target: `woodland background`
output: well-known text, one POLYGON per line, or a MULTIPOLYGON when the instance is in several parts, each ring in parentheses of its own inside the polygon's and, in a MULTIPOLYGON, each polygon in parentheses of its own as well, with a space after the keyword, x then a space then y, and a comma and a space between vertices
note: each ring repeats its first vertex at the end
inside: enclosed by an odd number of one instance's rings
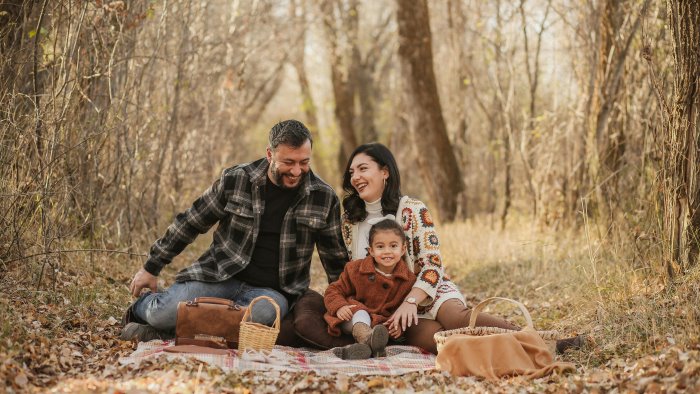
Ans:
MULTIPOLYGON (((0 4, 0 369, 9 390, 60 388, 72 377, 101 390, 143 384, 141 370, 114 366, 114 359, 133 348, 114 339, 120 314, 129 301, 127 286, 149 247, 177 213, 185 209, 227 166, 263 157, 268 129, 280 119, 301 119, 314 133, 313 170, 338 189, 345 160, 357 144, 377 140, 389 146, 399 159, 404 193, 424 199, 437 217, 448 268, 472 302, 493 294, 525 299, 540 324, 593 335, 595 349, 565 356, 579 365, 579 374, 546 383, 548 389, 690 387, 697 384, 700 316, 697 261, 700 249, 700 148, 698 119, 700 95, 700 2, 693 0, 552 0, 482 1, 434 0, 68 1, 2 0, 0 4), (679 362, 666 370, 668 359, 679 362)), ((230 377, 210 372, 209 390, 236 390, 266 383, 272 392, 293 381, 314 392, 334 388, 322 379, 253 382, 261 377, 230 377)), ((164 373, 171 385, 192 378, 194 369, 185 364, 164 373)), ((173 266, 186 266, 208 242, 203 235, 173 266)), ((401 389, 393 379, 372 385, 355 378, 356 389, 401 389)), ((424 387, 459 388, 461 383, 436 374, 424 387)), ((315 266, 317 289, 325 287, 315 266)), ((507 386, 486 386, 485 390, 509 390, 507 386)), ((151 375, 164 369, 150 366, 151 375)))

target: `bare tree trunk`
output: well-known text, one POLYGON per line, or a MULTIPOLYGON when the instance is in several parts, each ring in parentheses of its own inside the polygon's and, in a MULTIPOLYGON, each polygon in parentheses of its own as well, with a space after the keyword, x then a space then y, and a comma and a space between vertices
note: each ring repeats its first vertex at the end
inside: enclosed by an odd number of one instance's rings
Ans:
POLYGON ((401 71, 408 104, 408 114, 410 129, 418 152, 417 157, 418 165, 430 198, 437 205, 440 218, 445 221, 453 221, 456 215, 458 194, 463 191, 463 182, 459 167, 449 140, 438 94, 433 65, 431 37, 427 0, 397 0, 398 7, 397 14, 399 37, 399 47, 398 52, 401 64, 401 71))
POLYGON ((387 64, 392 52, 385 49, 392 48, 388 41, 392 38, 388 27, 393 17, 392 12, 385 15, 378 15, 377 26, 371 33, 368 45, 364 45, 364 54, 358 45, 353 45, 352 52, 353 59, 352 64, 356 65, 355 83, 356 87, 355 92, 359 113, 356 118, 357 139, 360 144, 378 140, 379 133, 375 124, 375 105, 381 101, 382 95, 382 76, 388 72, 387 64))
MULTIPOLYGON (((33 46, 32 77, 33 97, 35 125, 34 130, 36 157, 39 164, 39 173, 41 177, 41 190, 39 194, 40 203, 41 231, 44 255, 41 270, 37 282, 37 288, 40 288, 45 270, 47 265, 53 268, 52 260, 49 256, 49 252, 51 245, 51 239, 53 231, 53 224, 50 219, 50 199, 49 195, 52 188, 51 164, 54 152, 50 146, 48 150, 50 156, 46 158, 44 156, 46 150, 44 139, 49 139, 44 133, 44 125, 41 108, 41 97, 44 93, 43 74, 39 76, 39 70, 38 66, 40 61, 39 56, 40 46, 39 41, 42 36, 41 31, 43 22, 46 15, 46 8, 49 0, 44 0, 42 4, 40 13, 35 31, 33 46)), ((52 268, 49 273, 55 275, 52 268)))
MULTIPOLYGON (((294 67, 299 83, 302 102, 302 107, 305 117, 305 124, 311 133, 314 142, 314 146, 319 146, 323 145, 319 131, 318 110, 311 91, 311 87, 305 65, 306 30, 308 29, 307 16, 309 12, 308 5, 306 0, 290 0, 290 14, 295 22, 294 26, 298 29, 295 34, 298 35, 290 51, 290 63, 294 67)), ((312 152, 314 172, 327 180, 334 179, 328 175, 335 171, 328 171, 321 159, 321 149, 314 149, 312 152)))
MULTIPOLYGON (((181 20, 181 32, 177 55, 176 72, 173 83, 174 89, 168 118, 168 122, 162 142, 162 148, 159 153, 154 175, 154 190, 151 205, 151 218, 153 228, 157 227, 159 217, 158 202, 161 197, 160 192, 166 159, 166 153, 170 150, 171 174, 176 191, 179 187, 177 164, 178 158, 176 157, 178 145, 181 139, 178 133, 178 126, 180 114, 180 109, 182 89, 185 84, 184 78, 189 56, 188 52, 189 46, 189 23, 181 20)), ((187 9, 182 13, 188 22, 191 19, 192 13, 192 4, 188 2, 182 4, 187 9)))
POLYGON ((32 63, 33 67, 32 75, 33 97, 33 101, 35 112, 35 145, 37 158, 40 164, 40 171, 44 171, 44 159, 43 155, 44 147, 44 138, 43 121, 41 113, 41 96, 43 92, 43 79, 39 72, 38 66, 40 61, 39 56, 40 45, 39 41, 42 36, 42 24, 45 18, 48 0, 44 0, 41 9, 34 35, 33 42, 33 59, 32 63))
POLYGON ((504 87, 500 84, 501 79, 500 74, 496 82, 498 86, 496 91, 497 93, 499 113, 502 119, 503 163, 504 169, 503 200, 503 206, 500 217, 500 226, 501 230, 505 230, 508 214, 512 204, 512 162, 511 158, 514 142, 512 107, 514 93, 513 74, 513 69, 509 67, 508 77, 506 80, 508 84, 506 88, 508 92, 504 92, 504 87))
POLYGON ((364 143, 378 140, 378 135, 374 120, 375 115, 374 106, 374 94, 372 73, 374 72, 374 64, 370 63, 360 63, 357 76, 357 94, 360 111, 359 118, 359 129, 361 136, 360 141, 364 143))
MULTIPOLYGON (((467 25, 465 14, 461 2, 456 2, 452 0, 448 0, 447 7, 447 22, 449 29, 449 44, 452 55, 450 67, 451 89, 450 101, 453 103, 452 107, 453 117, 455 121, 454 130, 453 146, 457 160, 464 174, 469 172, 470 165, 468 152, 469 146, 467 131, 467 119, 465 107, 467 91, 467 73, 466 68, 469 61, 466 57, 463 41, 467 25)), ((471 209, 468 192, 470 188, 467 179, 464 179, 465 188, 459 199, 457 216, 462 219, 468 217, 471 209)))
POLYGON ((313 98, 309 81, 307 75, 305 64, 305 59, 306 31, 308 27, 306 23, 307 7, 306 1, 301 1, 300 8, 295 0, 290 0, 290 13, 295 20, 299 28, 297 44, 290 56, 290 60, 292 65, 295 69, 299 82, 302 98, 302 106, 306 119, 305 124, 310 131, 315 142, 319 137, 318 130, 319 125, 316 105, 313 98))
POLYGON ((500 217, 500 230, 505 230, 507 218, 511 204, 511 186, 512 182, 511 169, 511 136, 509 132, 504 132, 503 143, 504 154, 503 158, 504 166, 504 191, 503 193, 504 197, 503 208, 500 217))
MULTIPOLYGON (((655 84, 664 119, 662 184, 664 244, 664 257, 670 277, 686 271, 697 264, 700 250, 700 132, 699 119, 700 97, 700 55, 700 2, 696 0, 668 0, 669 27, 673 37, 673 54, 674 64, 673 97, 669 108, 656 81, 655 84)), ((651 61, 650 48, 645 48, 646 60, 651 61)))
POLYGON ((626 143, 626 131, 622 125, 624 115, 621 110, 621 106, 615 105, 619 100, 625 81, 625 65, 632 43, 641 24, 642 17, 648 6, 649 0, 642 4, 640 13, 633 18, 629 16, 624 20, 624 11, 625 3, 614 0, 605 0, 600 11, 600 22, 598 30, 598 51, 596 69, 595 89, 593 94, 588 133, 588 143, 590 155, 589 175, 595 195, 595 205, 599 218, 605 226, 615 220, 612 216, 615 210, 618 173, 621 166, 626 143), (625 40, 620 39, 623 33, 625 40))
POLYGON ((505 44, 503 37, 503 21, 501 11, 501 0, 496 1, 496 36, 494 48, 495 54, 495 86, 494 90, 495 94, 494 105, 496 109, 494 115, 500 120, 501 136, 503 155, 504 176, 503 193, 503 204, 500 216, 500 227, 502 231, 505 228, 512 201, 511 188, 512 179, 511 172, 512 167, 511 158, 511 154, 513 139, 513 133, 511 108, 514 94, 512 63, 508 63, 508 79, 504 78, 501 71, 502 65, 502 54, 504 50, 505 44))
POLYGON ((393 69, 391 60, 394 54, 392 42, 395 40, 394 31, 389 27, 394 19, 393 11, 378 16, 378 22, 370 37, 370 46, 365 52, 360 64, 358 75, 358 87, 357 91, 360 110, 360 142, 378 141, 380 134, 376 126, 376 115, 375 107, 382 102, 386 85, 386 81, 393 69))
MULTIPOLYGON (((586 84, 586 90, 585 99, 581 99, 579 111, 583 113, 582 119, 580 123, 580 128, 575 128, 578 132, 574 138, 572 150, 571 177, 571 182, 568 186, 569 194, 567 200, 567 210, 570 214, 570 218, 573 218, 580 209, 582 204, 588 204, 587 193, 591 182, 589 178, 590 171, 588 170, 591 160, 588 156, 588 152, 592 149, 589 146, 589 133, 592 115, 598 99, 597 88, 597 65, 599 62, 600 51, 596 50, 595 45, 591 43, 587 46, 590 57, 588 67, 587 82, 581 78, 581 85, 586 84)), ((591 40, 595 43, 599 28, 591 28, 591 40)), ((592 19, 596 13, 592 12, 593 16, 588 14, 584 16, 585 20, 579 21, 582 25, 588 26, 584 23, 586 19, 592 19)))
POLYGON ((335 104, 334 114, 340 130, 341 144, 338 161, 339 167, 343 172, 347 159, 358 144, 354 125, 355 107, 354 95, 357 70, 357 57, 353 54, 356 49, 358 29, 358 0, 351 0, 346 10, 338 0, 324 0, 321 5, 321 11, 324 17, 324 25, 330 53, 331 79, 335 104), (344 32, 349 43, 344 50, 340 47, 339 32, 344 32), (339 16, 342 22, 342 28, 336 25, 334 7, 337 7, 339 16))
POLYGON ((528 188, 530 192, 532 203, 532 212, 533 220, 536 220, 538 213, 538 206, 540 198, 538 189, 535 185, 534 174, 535 159, 534 149, 531 145, 531 141, 535 128, 535 121, 537 114, 537 93, 539 81, 540 69, 540 57, 543 35, 546 29, 546 23, 551 7, 551 0, 547 1, 547 5, 537 33, 537 38, 533 63, 531 66, 530 53, 530 46, 527 28, 527 20, 525 10, 525 4, 526 0, 521 0, 519 8, 523 33, 525 60, 529 90, 529 109, 527 127, 521 133, 520 149, 519 149, 528 188))

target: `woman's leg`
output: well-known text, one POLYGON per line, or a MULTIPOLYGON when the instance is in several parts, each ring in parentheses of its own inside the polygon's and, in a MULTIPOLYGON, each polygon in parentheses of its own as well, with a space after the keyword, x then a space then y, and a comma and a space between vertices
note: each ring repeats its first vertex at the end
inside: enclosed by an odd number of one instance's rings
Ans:
MULTIPOLYGON (((467 327, 469 323, 469 319, 471 315, 471 309, 467 308, 459 299, 451 299, 444 302, 440 307, 436 320, 420 319, 418 324, 408 328, 405 333, 406 341, 406 345, 416 346, 420 347, 434 354, 437 354, 437 348, 433 335, 439 331, 467 327)), ((481 312, 477 318, 476 325, 481 326, 497 327, 515 330, 519 330, 521 328, 504 320, 481 312)))
POLYGON ((444 329, 442 325, 435 320, 418 318, 419 323, 407 328, 404 334, 406 340, 405 344, 411 346, 416 346, 422 348, 430 353, 437 354, 437 348, 433 337, 435 333, 444 329))
MULTIPOLYGON (((467 308, 459 299, 451 299, 446 301, 441 305, 436 317, 436 321, 446 330, 468 327, 471 314, 471 309, 467 308)), ((496 327, 514 330, 520 330, 520 327, 512 324, 503 319, 492 316, 485 313, 480 313, 476 321, 476 327, 496 327)))
MULTIPOLYGON (((472 309, 468 309, 460 300, 455 299, 451 299, 444 302, 439 309, 436 320, 447 330, 468 327, 472 309)), ((492 316, 484 313, 480 313, 476 321, 476 327, 496 327, 513 330, 521 330, 519 326, 510 323, 503 319, 492 316)), ((556 350, 560 355, 569 349, 579 349, 586 345, 586 336, 579 335, 574 337, 557 340, 556 345, 556 350)))

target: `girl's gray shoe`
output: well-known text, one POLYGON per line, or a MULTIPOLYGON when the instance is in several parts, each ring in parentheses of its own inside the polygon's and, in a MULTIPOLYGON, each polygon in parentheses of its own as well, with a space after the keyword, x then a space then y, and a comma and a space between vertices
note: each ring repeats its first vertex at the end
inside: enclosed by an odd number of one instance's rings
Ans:
POLYGON ((342 347, 338 347, 331 349, 334 354, 338 357, 344 360, 354 360, 369 359, 372 355, 372 350, 369 345, 362 343, 355 343, 342 347))

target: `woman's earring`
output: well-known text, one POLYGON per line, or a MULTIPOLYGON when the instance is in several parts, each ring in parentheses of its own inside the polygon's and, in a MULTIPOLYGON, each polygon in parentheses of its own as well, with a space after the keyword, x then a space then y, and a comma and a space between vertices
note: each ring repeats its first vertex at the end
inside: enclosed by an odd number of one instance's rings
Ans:
POLYGON ((385 178, 383 179, 384 185, 385 189, 386 188, 387 180, 387 178, 385 178))

